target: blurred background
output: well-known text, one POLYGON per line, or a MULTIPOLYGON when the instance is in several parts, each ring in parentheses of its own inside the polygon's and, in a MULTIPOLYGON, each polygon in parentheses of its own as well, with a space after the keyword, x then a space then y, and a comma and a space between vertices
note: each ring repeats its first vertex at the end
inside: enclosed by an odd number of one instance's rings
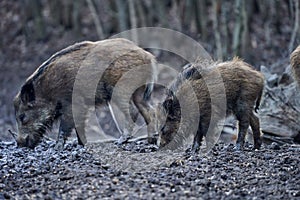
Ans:
MULTIPOLYGON (((205 48, 216 60, 227 60, 237 55, 253 65, 258 69, 262 65, 266 66, 271 73, 281 74, 289 64, 289 54, 300 43, 299 12, 299 0, 271 0, 265 1, 251 0, 129 0, 9 0, 0 0, 0 132, 5 133, 15 123, 12 99, 24 81, 39 65, 57 51, 76 42, 87 40, 95 41, 107 38, 119 32, 138 27, 163 27, 179 31, 193 38, 202 44, 205 48)), ((154 52, 159 60, 168 61, 177 68, 185 63, 172 55, 161 52, 154 52)))

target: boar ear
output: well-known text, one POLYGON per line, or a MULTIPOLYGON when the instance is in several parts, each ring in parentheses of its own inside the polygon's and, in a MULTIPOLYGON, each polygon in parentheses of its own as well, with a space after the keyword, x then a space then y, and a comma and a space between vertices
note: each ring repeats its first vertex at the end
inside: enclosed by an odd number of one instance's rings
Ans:
POLYGON ((26 84, 22 86, 21 91, 21 99, 23 103, 30 103, 34 101, 35 101, 35 94, 33 84, 32 82, 30 82, 26 83, 26 84))
POLYGON ((166 111, 168 112, 173 109, 173 98, 172 97, 168 97, 168 99, 167 97, 163 103, 163 106, 166 111))

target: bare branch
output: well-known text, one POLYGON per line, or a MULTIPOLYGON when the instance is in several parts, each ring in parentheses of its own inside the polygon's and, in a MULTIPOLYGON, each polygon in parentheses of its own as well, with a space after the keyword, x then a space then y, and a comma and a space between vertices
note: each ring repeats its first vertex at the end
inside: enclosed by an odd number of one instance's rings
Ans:
POLYGON ((16 141, 17 135, 17 134, 9 129, 8 131, 12 136, 16 141))

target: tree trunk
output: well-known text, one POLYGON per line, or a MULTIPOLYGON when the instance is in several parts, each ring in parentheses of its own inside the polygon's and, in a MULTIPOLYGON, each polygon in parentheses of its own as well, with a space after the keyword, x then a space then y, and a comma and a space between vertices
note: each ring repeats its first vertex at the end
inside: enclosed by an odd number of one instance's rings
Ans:
POLYGON ((102 26, 98 15, 94 5, 92 1, 93 0, 87 0, 88 6, 91 12, 94 22, 98 36, 98 37, 100 40, 105 38, 105 35, 104 35, 102 26))
POLYGON ((128 21, 127 10, 127 6, 126 1, 122 0, 116 0, 117 11, 118 13, 119 30, 120 31, 124 31, 128 29, 128 23, 127 19, 128 21))
POLYGON ((146 27, 147 25, 147 23, 145 15, 145 11, 143 7, 142 1, 139 0, 135 2, 135 4, 137 7, 138 18, 140 22, 140 26, 142 27, 146 27))
POLYGON ((201 40, 205 41, 207 38, 207 30, 206 32, 207 26, 207 9, 205 0, 197 1, 199 0, 194 0, 195 7, 196 11, 195 9, 196 16, 195 14, 196 20, 196 26, 199 34, 201 34, 201 40))
POLYGON ((40 40, 45 39, 46 35, 46 30, 42 13, 42 6, 41 1, 37 0, 27 0, 24 2, 25 12, 25 24, 24 29, 27 36, 30 39, 40 40), (30 30, 27 26, 27 22, 31 19, 32 19, 34 24, 34 30, 30 30), (30 32, 33 31, 33 33, 30 32))
POLYGON ((136 10, 135 7, 135 0, 128 0, 129 8, 130 19, 131 29, 133 29, 132 32, 132 37, 131 35, 133 42, 134 40, 137 44, 139 43, 138 40, 138 35, 136 30, 137 26, 136 10))
POLYGON ((234 56, 235 55, 239 55, 240 53, 240 44, 241 40, 242 24, 243 24, 242 19, 241 9, 242 7, 242 1, 244 0, 235 0, 235 4, 234 9, 236 17, 235 25, 233 35, 233 45, 232 47, 234 56))
POLYGON ((219 60, 223 60, 223 56, 222 47, 221 38, 219 29, 218 14, 218 10, 219 0, 214 0, 213 3, 213 29, 216 46, 217 58, 219 60))
POLYGON ((233 51, 234 55, 240 56, 244 58, 248 61, 249 59, 249 50, 250 42, 249 37, 250 37, 249 33, 248 16, 246 8, 246 3, 249 1, 245 2, 244 0, 236 0, 235 4, 235 8, 237 19, 236 19, 234 31, 233 36, 233 51))

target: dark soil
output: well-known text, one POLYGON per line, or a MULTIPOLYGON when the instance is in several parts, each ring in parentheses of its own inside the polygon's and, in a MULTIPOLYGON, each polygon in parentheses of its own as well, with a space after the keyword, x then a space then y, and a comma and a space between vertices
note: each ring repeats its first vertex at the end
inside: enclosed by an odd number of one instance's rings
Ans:
POLYGON ((217 144, 213 150, 205 155, 185 156, 184 151, 178 152, 161 151, 143 141, 133 142, 119 147, 110 143, 90 145, 86 147, 79 146, 76 141, 67 143, 63 151, 54 151, 54 142, 44 142, 33 150, 25 148, 17 148, 14 143, 0 143, 0 198, 13 199, 100 199, 105 198, 126 199, 184 199, 188 198, 207 199, 300 199, 300 170, 299 166, 300 160, 300 145, 285 144, 281 146, 275 143, 263 146, 262 150, 254 151, 247 148, 242 152, 233 150, 233 146, 221 143, 217 144))

